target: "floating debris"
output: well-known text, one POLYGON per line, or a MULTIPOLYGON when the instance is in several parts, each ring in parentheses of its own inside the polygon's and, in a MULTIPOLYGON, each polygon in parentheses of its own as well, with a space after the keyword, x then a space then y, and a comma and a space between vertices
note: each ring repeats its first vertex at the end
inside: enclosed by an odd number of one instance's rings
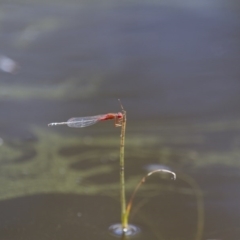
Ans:
POLYGON ((0 70, 4 71, 2 72, 12 73, 16 73, 17 69, 18 69, 18 65, 15 61, 11 59, 6 56, 2 55, 0 55, 0 70))

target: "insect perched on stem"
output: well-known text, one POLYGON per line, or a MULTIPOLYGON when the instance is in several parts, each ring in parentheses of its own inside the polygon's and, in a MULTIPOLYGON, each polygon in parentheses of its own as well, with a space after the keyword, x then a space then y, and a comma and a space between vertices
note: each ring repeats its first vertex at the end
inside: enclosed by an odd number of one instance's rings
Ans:
POLYGON ((47 125, 49 126, 64 125, 68 125, 68 127, 72 127, 79 128, 90 126, 95 124, 98 122, 108 120, 115 120, 115 127, 119 127, 123 125, 122 124, 123 114, 120 112, 116 113, 111 113, 99 115, 83 117, 78 117, 69 119, 67 122, 61 122, 51 123, 47 125))
POLYGON ((114 120, 115 126, 116 127, 121 127, 120 144, 120 190, 121 212, 121 229, 123 236, 129 230, 128 219, 129 212, 126 212, 125 186, 124 171, 124 152, 125 140, 126 118, 126 112, 123 107, 120 100, 119 98, 120 107, 121 105, 122 112, 115 113, 111 113, 100 115, 85 117, 70 118, 67 122, 61 122, 51 123, 47 125, 49 126, 62 125, 67 125, 70 127, 80 128, 90 126, 100 121, 110 120, 114 120))

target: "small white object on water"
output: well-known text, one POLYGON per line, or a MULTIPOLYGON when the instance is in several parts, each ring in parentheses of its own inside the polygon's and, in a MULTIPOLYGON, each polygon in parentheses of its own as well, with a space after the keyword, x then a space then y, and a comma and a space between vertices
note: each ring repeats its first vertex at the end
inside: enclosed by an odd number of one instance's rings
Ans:
POLYGON ((155 170, 162 169, 170 171, 171 171, 173 170, 169 167, 165 165, 161 164, 147 164, 149 165, 145 165, 144 168, 147 172, 150 172, 155 170))
POLYGON ((2 70, 4 72, 11 73, 15 73, 18 67, 18 64, 13 60, 3 55, 0 55, 0 70, 2 70))

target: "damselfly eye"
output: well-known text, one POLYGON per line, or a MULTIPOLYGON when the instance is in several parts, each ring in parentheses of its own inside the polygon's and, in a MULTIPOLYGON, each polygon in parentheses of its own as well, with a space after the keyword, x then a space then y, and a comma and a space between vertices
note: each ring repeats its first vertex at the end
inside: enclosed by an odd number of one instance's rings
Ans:
POLYGON ((120 111, 117 115, 117 118, 122 120, 123 119, 123 115, 120 111))

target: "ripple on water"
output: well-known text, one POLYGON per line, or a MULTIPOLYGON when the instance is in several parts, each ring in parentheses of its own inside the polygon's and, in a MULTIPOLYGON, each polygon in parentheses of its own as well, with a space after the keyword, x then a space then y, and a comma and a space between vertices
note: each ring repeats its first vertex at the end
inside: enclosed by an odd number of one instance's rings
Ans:
POLYGON ((127 229, 123 229, 122 226, 122 224, 114 224, 109 227, 109 233, 110 231, 111 235, 113 235, 117 237, 122 237, 124 232, 124 235, 129 237, 133 236, 132 237, 137 235, 141 232, 140 228, 134 225, 130 224, 129 223, 127 229))

